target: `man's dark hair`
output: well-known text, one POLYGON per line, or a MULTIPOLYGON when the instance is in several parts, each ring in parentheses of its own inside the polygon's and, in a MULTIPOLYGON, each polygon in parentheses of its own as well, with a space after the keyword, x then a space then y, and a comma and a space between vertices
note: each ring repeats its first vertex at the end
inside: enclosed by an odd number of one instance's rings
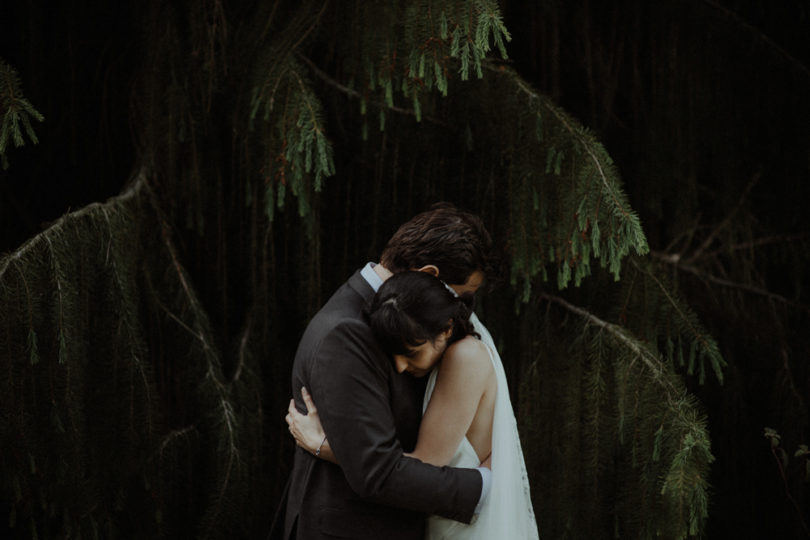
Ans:
POLYGON ((487 281, 494 280, 497 261, 490 236, 479 217, 459 209, 449 203, 437 203, 428 210, 417 215, 401 226, 391 238, 382 253, 380 263, 394 274, 407 270, 420 268, 427 265, 435 265, 439 270, 439 278, 446 283, 457 285, 464 284, 473 272, 479 270, 483 272, 487 281))

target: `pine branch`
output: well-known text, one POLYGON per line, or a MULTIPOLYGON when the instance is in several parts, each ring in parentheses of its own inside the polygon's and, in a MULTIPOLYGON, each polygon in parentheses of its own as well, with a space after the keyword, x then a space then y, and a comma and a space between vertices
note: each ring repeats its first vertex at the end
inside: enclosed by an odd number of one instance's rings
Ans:
POLYGON ((579 316, 592 325, 603 329, 629 350, 634 356, 642 361, 652 375, 655 381, 661 385, 666 392, 666 398, 671 405, 675 405, 674 396, 680 394, 668 378, 661 362, 650 350, 628 334, 623 327, 606 321, 602 319, 585 309, 574 305, 558 296, 540 292, 537 296, 547 301, 554 303, 579 316))
MULTIPOLYGON (((640 489, 654 489, 653 496, 658 500, 650 502, 650 509, 661 515, 660 520, 653 526, 658 528, 658 534, 675 538, 685 538, 700 534, 708 514, 707 473, 709 464, 714 461, 704 419, 699 415, 696 401, 679 384, 673 372, 649 347, 629 334, 624 328, 606 321, 585 309, 574 305, 555 295, 540 293, 539 298, 555 304, 583 319, 586 327, 591 326, 598 329, 587 349, 597 351, 607 348, 614 361, 616 407, 619 413, 616 425, 608 423, 608 430, 618 430, 615 434, 624 445, 624 431, 628 429, 625 393, 634 393, 636 403, 630 418, 633 435, 630 448, 632 468, 639 477, 640 489), (632 375, 632 369, 639 359, 642 370, 632 375), (603 344, 601 334, 609 338, 603 344)), ((587 370, 583 373, 586 389, 592 386, 593 373, 587 370)), ((592 442, 589 447, 598 449, 599 445, 592 442)), ((632 484, 633 480, 626 477, 624 481, 632 484)))
MULTIPOLYGON (((492 72, 502 74, 506 73, 521 91, 532 100, 536 100, 542 107, 553 115, 574 139, 578 141, 589 157, 599 173, 599 179, 606 192, 610 194, 614 208, 618 209, 624 222, 632 223, 636 228, 640 228, 637 216, 628 208, 626 208, 621 196, 609 180, 605 170, 605 166, 593 150, 591 141, 586 141, 582 135, 581 131, 571 124, 566 116, 561 114, 556 106, 553 106, 547 98, 536 92, 513 70, 508 70, 501 66, 497 66, 487 63, 484 68, 492 72)), ((642 234, 641 240, 636 247, 637 253, 644 254, 649 250, 642 234)))
POLYGON ((489 121, 509 134, 494 142, 498 150, 497 159, 504 160, 508 185, 510 227, 511 283, 516 286, 519 278, 523 283, 523 302, 529 300, 532 279, 540 273, 546 281, 547 265, 556 264, 557 287, 563 290, 572 280, 577 287, 591 272, 591 260, 598 259, 602 267, 607 267, 618 281, 624 258, 633 251, 641 255, 649 250, 638 216, 633 211, 621 186, 621 179, 604 147, 589 132, 547 98, 535 91, 511 69, 487 63, 485 68, 493 75, 478 98, 486 101, 489 91, 505 97, 502 113, 489 121))
MULTIPOLYGON (((295 56, 310 67, 311 72, 326 83, 348 96, 361 100, 364 99, 363 95, 357 91, 347 87, 327 74, 316 65, 308 58, 299 52, 295 56)), ((393 105, 389 105, 382 101, 376 100, 371 102, 376 107, 415 117, 417 113, 412 109, 408 109, 393 105)), ((422 118, 433 124, 448 128, 453 127, 448 124, 432 116, 423 116, 422 118)))
MULTIPOLYGON (((665 298, 667 306, 675 313, 678 326, 686 325, 687 332, 691 337, 694 343, 696 342, 703 352, 700 359, 704 354, 708 355, 718 381, 723 384, 723 374, 722 369, 727 365, 719 351, 717 343, 702 327, 693 312, 676 297, 675 293, 665 286, 655 273, 641 267, 637 260, 631 259, 631 263, 638 271, 653 281, 665 298)), ((689 373, 691 374, 692 365, 694 358, 694 353, 690 358, 689 373)), ((701 363, 700 368, 700 382, 703 383, 703 368, 701 363)))
POLYGON ((109 199, 104 203, 92 203, 84 207, 79 210, 65 215, 61 217, 52 224, 42 233, 33 237, 24 243, 20 248, 6 255, 0 263, 0 281, 4 276, 5 272, 11 262, 18 261, 24 256, 38 246, 42 242, 46 241, 44 234, 49 233, 56 234, 63 229, 69 224, 82 217, 93 213, 105 204, 112 204, 124 202, 136 196, 144 188, 146 183, 145 176, 145 171, 141 171, 136 177, 135 181, 122 193, 109 199))
POLYGON ((33 145, 39 142, 31 124, 31 117, 40 122, 44 121, 44 116, 38 111, 33 106, 23 95, 20 80, 16 70, 0 58, 0 164, 4 170, 9 167, 6 151, 9 139, 13 141, 15 147, 22 147, 25 142, 23 135, 23 129, 33 145))

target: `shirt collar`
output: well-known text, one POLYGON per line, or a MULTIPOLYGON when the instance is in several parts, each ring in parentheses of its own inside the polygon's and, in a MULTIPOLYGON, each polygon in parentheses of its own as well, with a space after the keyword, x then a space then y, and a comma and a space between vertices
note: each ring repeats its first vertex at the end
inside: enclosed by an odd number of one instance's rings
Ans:
POLYGON ((361 275, 376 293, 383 283, 382 279, 374 270, 375 263, 369 262, 361 270, 361 275))

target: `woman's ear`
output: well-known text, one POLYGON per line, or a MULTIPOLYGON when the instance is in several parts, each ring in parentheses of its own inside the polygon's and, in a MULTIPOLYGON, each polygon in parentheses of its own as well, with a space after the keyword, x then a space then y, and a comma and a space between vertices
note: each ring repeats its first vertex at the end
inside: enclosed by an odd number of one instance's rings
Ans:
POLYGON ((442 333, 442 335, 446 341, 448 339, 452 336, 453 332, 454 325, 454 321, 451 317, 448 324, 449 324, 448 328, 442 333))
POLYGON ((422 267, 415 269, 416 271, 425 272, 436 277, 440 276, 439 275, 439 270, 437 266, 433 265, 426 265, 422 267))

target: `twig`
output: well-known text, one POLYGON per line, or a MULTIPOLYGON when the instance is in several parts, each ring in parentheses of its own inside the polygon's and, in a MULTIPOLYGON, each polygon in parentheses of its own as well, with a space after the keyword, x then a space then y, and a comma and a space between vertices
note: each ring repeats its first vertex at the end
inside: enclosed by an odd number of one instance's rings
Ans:
MULTIPOLYGON (((186 281, 182 266, 179 261, 169 235, 169 226, 160 217, 161 225, 161 231, 164 243, 171 258, 180 283, 189 301, 194 305, 194 297, 186 281)), ((210 349, 209 345, 205 339, 202 329, 200 327, 196 333, 180 321, 180 320, 167 310, 167 313, 185 327, 203 343, 204 350, 210 349)))
POLYGON ((810 77, 810 70, 804 64, 804 63, 792 55, 786 50, 775 42, 760 30, 743 20, 739 15, 724 7, 712 0, 703 0, 703 3, 722 13, 726 17, 755 35, 770 48, 792 64, 801 72, 806 76, 810 77))
POLYGON ((205 344, 205 341, 200 334, 197 333, 185 323, 177 316, 168 309, 160 300, 156 298, 155 300, 159 307, 163 309, 170 318, 174 319, 177 323, 194 337, 198 339, 205 344))
POLYGON ((238 358, 239 360, 237 367, 231 379, 231 383, 239 380, 245 363, 245 352, 249 338, 252 324, 250 314, 247 317, 246 327, 241 337, 240 342, 238 358))
POLYGON ((728 213, 724 219, 709 235, 704 241, 690 256, 686 258, 686 263, 691 263, 698 259, 711 244, 722 230, 726 228, 731 223, 732 219, 737 213, 742 206, 748 194, 761 177, 761 173, 757 172, 750 180, 743 191, 735 207, 728 213))
POLYGON ((329 1, 325 0, 318 14, 316 15, 314 23, 307 29, 295 43, 290 50, 296 50, 297 48, 311 32, 319 23, 321 18, 329 3, 329 1))
POLYGON ((730 288, 738 289, 764 297, 770 300, 775 300, 792 307, 810 313, 810 307, 787 298, 781 295, 774 293, 762 288, 721 278, 705 272, 693 265, 681 261, 680 257, 676 254, 670 254, 658 252, 651 252, 652 256, 661 261, 672 265, 677 269, 693 274, 700 278, 715 284, 730 288))
POLYGON ((178 437, 182 436, 191 431, 196 430, 196 425, 191 425, 181 429, 172 431, 164 438, 159 447, 159 453, 161 458, 165 449, 171 441, 178 437))
POLYGON ((266 36, 270 28, 277 8, 281 1, 276 0, 273 4, 270 12, 264 26, 263 30, 257 43, 263 43, 266 36))
POLYGON ((786 236, 771 236, 738 243, 706 253, 706 258, 711 257, 732 251, 744 250, 774 244, 780 244, 810 239, 810 233, 804 232, 786 236))
POLYGON ((308 58, 304 55, 296 51, 296 56, 302 61, 310 67, 314 74, 332 86, 344 93, 352 97, 359 98, 363 97, 360 93, 343 85, 339 82, 331 77, 319 68, 308 58))
MULTIPOLYGON (((810 531, 802 516, 803 516, 803 512, 789 490, 788 483, 784 468, 780 459, 776 452, 775 447, 771 444, 771 452, 777 464, 781 478, 782 478, 786 496, 796 510, 799 521, 806 535, 810 538, 810 531)), ((779 448, 783 451, 785 449, 779 448)))

